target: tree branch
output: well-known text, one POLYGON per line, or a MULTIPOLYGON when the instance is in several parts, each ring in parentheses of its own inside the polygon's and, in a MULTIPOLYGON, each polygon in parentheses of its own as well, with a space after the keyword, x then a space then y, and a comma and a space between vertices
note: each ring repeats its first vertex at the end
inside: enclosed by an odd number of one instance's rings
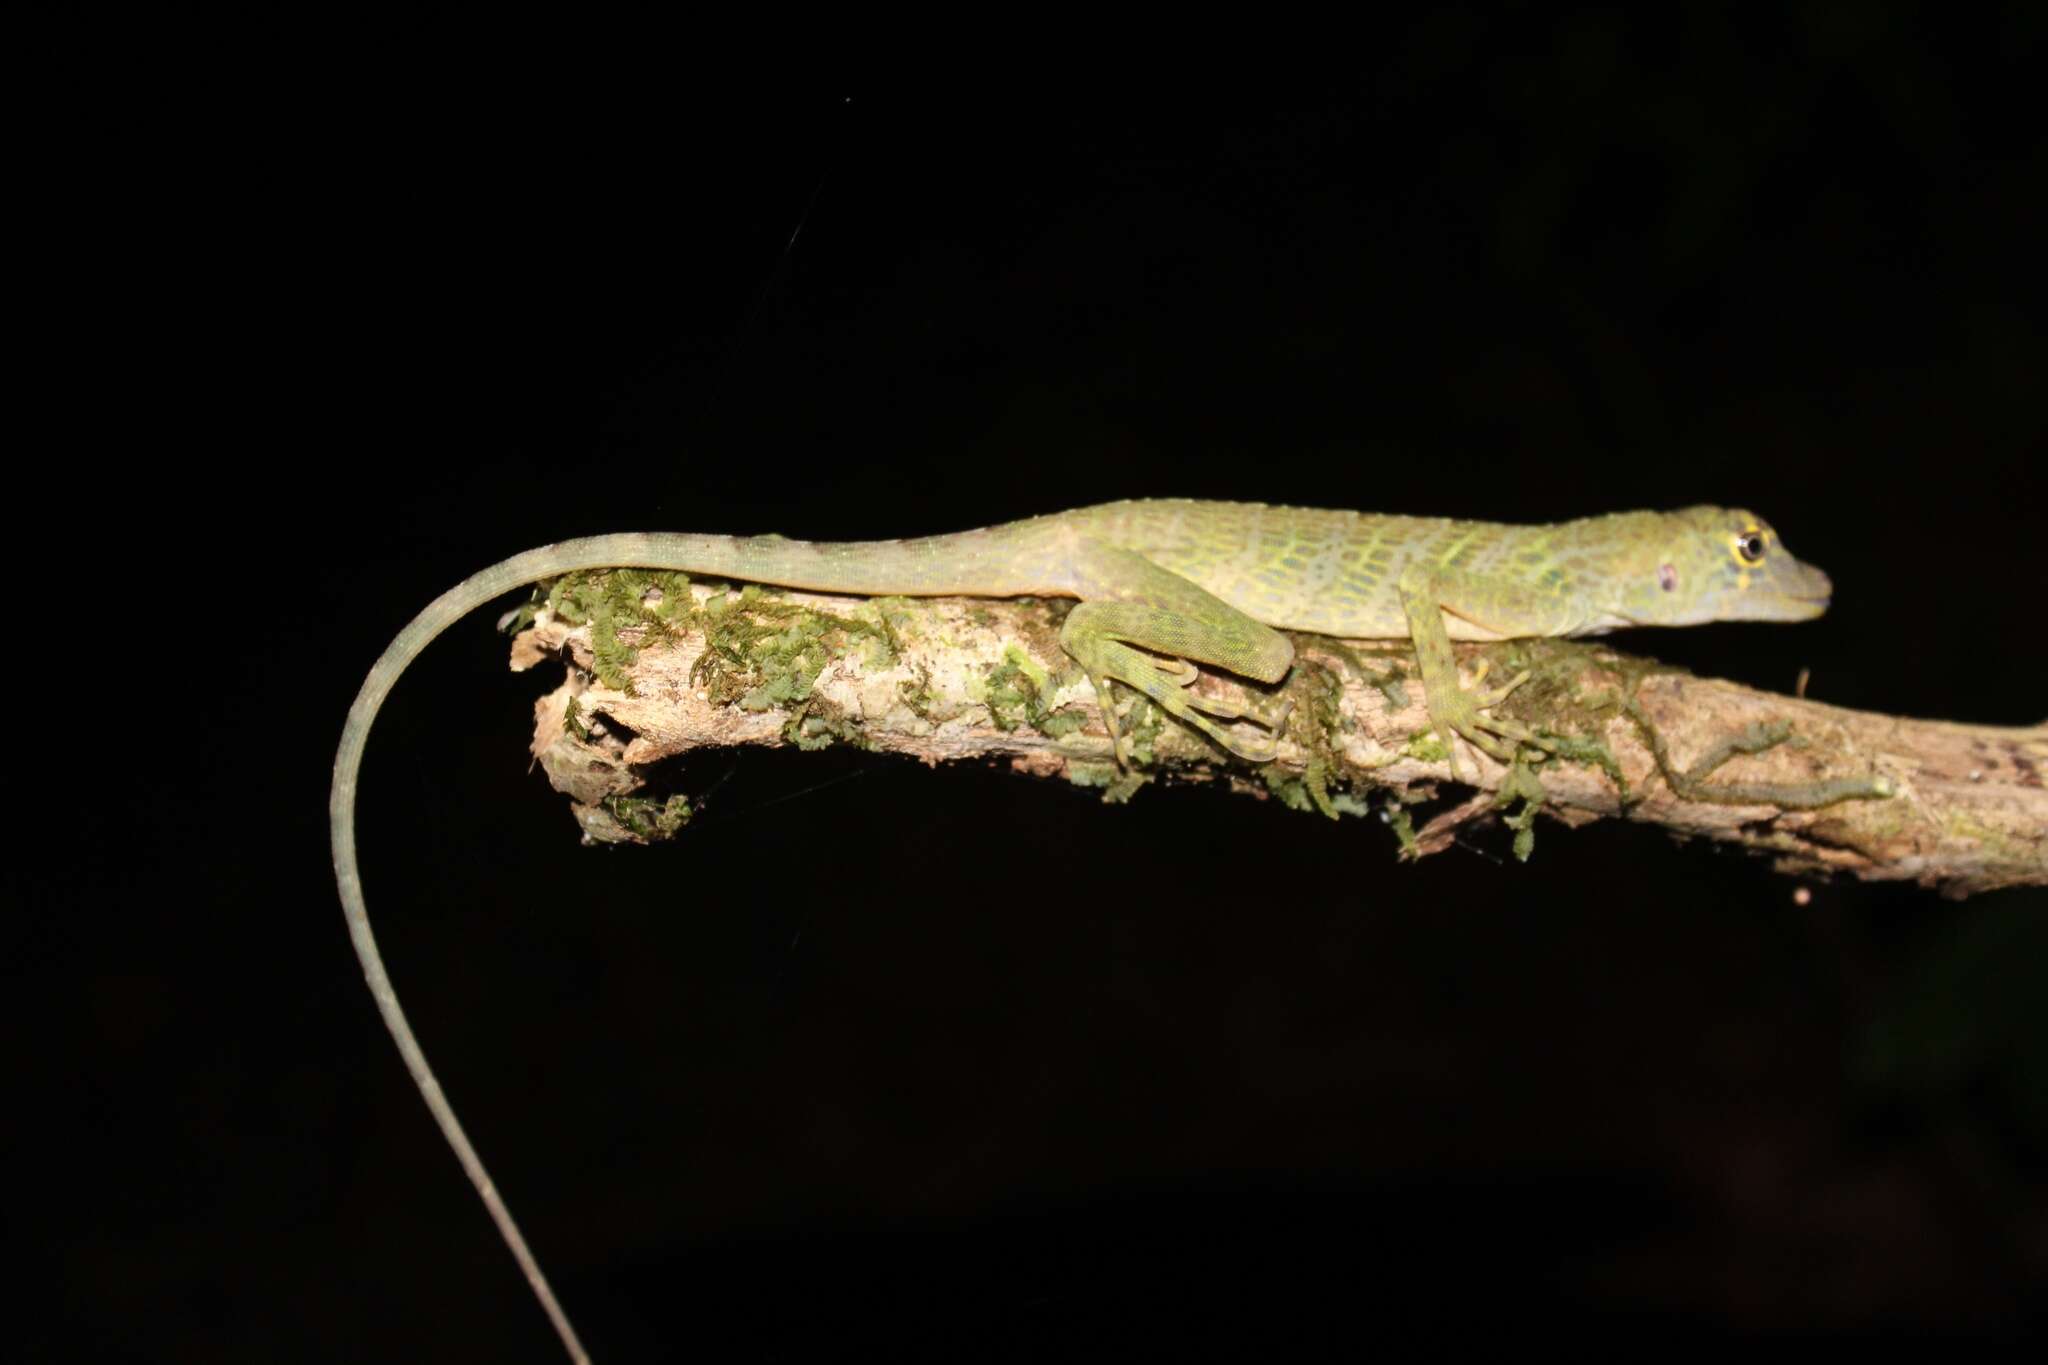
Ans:
MULTIPOLYGON (((650 766, 707 745, 852 743, 930 762, 1003 757, 1019 772, 1094 785, 1120 800, 1150 779, 1207 780, 1325 814, 1387 812, 1413 857, 1446 848, 1459 825, 1504 810, 1522 842, 1537 810, 1572 825, 1617 816, 1770 854, 1781 872, 1915 881, 1956 898, 2003 886, 2048 884, 2048 726, 2006 728, 1903 719, 1763 693, 1573 641, 1516 641, 1461 649, 1462 666, 1533 675, 1499 709, 1543 739, 1510 766, 1463 746, 1477 794, 1411 833, 1406 808, 1438 794, 1450 777, 1405 646, 1297 636, 1297 667, 1283 686, 1294 702, 1275 763, 1253 767, 1229 758, 1146 703, 1120 693, 1139 758, 1137 773, 1117 771, 1091 686, 1061 651, 1056 633, 1070 603, 1024 599, 861 599, 670 586, 668 603, 646 575, 621 575, 540 611, 512 645, 515 670, 567 653, 569 680, 537 704, 534 752, 592 840, 661 838, 687 818, 687 804, 643 795, 650 766)), ((1244 684, 1206 672, 1193 686, 1227 695, 1244 684)))

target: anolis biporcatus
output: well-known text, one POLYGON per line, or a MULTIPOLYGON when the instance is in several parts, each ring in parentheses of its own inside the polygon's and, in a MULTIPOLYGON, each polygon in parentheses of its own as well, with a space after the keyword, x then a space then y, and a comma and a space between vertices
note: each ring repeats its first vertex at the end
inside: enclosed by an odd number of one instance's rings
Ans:
POLYGON ((1285 708, 1259 697, 1230 702, 1189 689, 1201 663, 1268 685, 1288 673, 1294 648, 1280 630, 1414 642, 1429 716, 1458 773, 1454 734, 1502 760, 1529 734, 1487 712, 1523 679, 1475 692, 1460 686, 1450 641, 1596 634, 1620 627, 1734 620, 1802 621, 1824 613, 1831 589, 1826 575, 1786 553, 1770 526, 1749 512, 1702 506, 1672 513, 1635 512, 1530 526, 1180 500, 1111 503, 952 535, 878 542, 814 543, 778 538, 632 532, 573 540, 520 554, 482 571, 435 600, 399 632, 369 673, 349 713, 336 759, 330 805, 333 864, 352 939, 376 1003, 420 1091, 574 1360, 588 1357, 440 1087, 400 1007, 368 921, 357 863, 352 812, 367 734, 385 697, 411 660, 445 628, 504 592, 577 570, 618 567, 682 571, 782 587, 868 595, 1080 598, 1061 629, 1061 644, 1091 678, 1121 762, 1128 754, 1113 705, 1111 680, 1127 685, 1245 761, 1270 759, 1285 708))

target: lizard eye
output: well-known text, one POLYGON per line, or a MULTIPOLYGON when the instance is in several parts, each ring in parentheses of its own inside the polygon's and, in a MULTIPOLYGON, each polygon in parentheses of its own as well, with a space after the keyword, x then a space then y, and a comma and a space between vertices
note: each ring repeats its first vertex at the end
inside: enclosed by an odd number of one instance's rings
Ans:
POLYGON ((1752 565, 1761 563, 1765 554, 1765 542, 1761 533, 1753 528, 1741 534, 1734 543, 1738 554, 1743 561, 1752 565))

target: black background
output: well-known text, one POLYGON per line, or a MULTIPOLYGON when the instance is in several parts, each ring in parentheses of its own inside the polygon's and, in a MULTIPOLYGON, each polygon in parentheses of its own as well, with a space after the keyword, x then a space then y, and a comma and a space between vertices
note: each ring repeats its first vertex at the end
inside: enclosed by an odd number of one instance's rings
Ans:
MULTIPOLYGON (((1528 521, 1713 500, 1755 507, 1837 584, 1822 622, 1635 634, 1617 643, 1713 674, 1879 711, 2009 725, 2041 722, 2042 329, 2031 281, 2044 235, 2038 14, 1874 6, 1634 18, 1570 11, 1423 18, 1381 35, 1344 86, 1271 98, 1215 82, 1104 99, 1051 89, 917 96, 791 78, 732 100, 376 67, 205 148, 212 183, 148 239, 187 316, 151 331, 181 388, 162 460, 106 494, 178 585, 150 614, 151 667, 124 677, 149 758, 97 721, 62 738, 121 767, 77 812, 87 849, 32 851, 17 993, 42 1023, 26 1059, 55 1123, 16 1129, 17 1172, 47 1172, 22 1214, 55 1279, 29 1345, 48 1357, 549 1359, 553 1339, 409 1084, 364 992, 333 896, 323 811, 333 741, 363 670, 409 614, 463 575, 529 545, 610 529, 665 528, 852 539, 956 529, 1113 497, 1172 494, 1528 521)), ((936 771, 858 753, 704 755, 676 778, 713 804, 667 848, 589 851, 524 754, 532 698, 482 612, 435 645, 400 685, 370 744, 359 824, 372 917, 429 1056, 600 1359, 1010 1358, 1378 1349, 1412 1333, 1449 1346, 1555 1332, 1583 1341, 2017 1333, 2048 1274, 2040 893, 1948 903, 1910 887, 1798 882, 1643 827, 1541 828, 1527 867, 1497 828, 1413 866, 1378 822, 1329 822, 1205 790, 1146 790, 1130 807, 983 767, 936 771)))

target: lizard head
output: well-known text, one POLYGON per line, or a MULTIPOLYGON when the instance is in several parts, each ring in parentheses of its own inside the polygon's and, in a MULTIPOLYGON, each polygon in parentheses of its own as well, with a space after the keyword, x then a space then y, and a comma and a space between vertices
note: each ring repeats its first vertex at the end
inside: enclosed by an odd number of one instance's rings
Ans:
POLYGON ((1767 521, 1746 510, 1699 506, 1659 516, 1628 568, 1620 615, 1633 624, 1687 625, 1728 620, 1793 622, 1816 618, 1827 610, 1832 587, 1826 573, 1791 556, 1767 521))

